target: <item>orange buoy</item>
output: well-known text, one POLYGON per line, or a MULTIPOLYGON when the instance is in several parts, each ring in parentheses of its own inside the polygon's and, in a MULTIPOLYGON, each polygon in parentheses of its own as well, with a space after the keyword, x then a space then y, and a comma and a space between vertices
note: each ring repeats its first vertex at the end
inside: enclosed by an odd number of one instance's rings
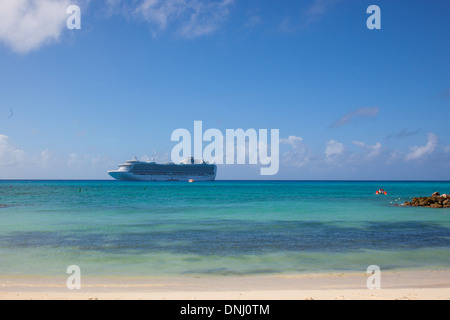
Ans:
POLYGON ((387 191, 386 192, 385 190, 384 195, 387 195, 387 191))

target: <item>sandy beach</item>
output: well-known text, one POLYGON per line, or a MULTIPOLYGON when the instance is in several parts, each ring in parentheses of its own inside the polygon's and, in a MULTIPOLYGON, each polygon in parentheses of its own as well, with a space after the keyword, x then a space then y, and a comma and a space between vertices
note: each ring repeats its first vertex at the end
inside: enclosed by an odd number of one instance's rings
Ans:
POLYGON ((103 278, 83 277, 80 290, 69 290, 66 286, 66 278, 44 277, 18 277, 4 276, 0 277, 0 299, 5 300, 337 300, 450 300, 450 270, 398 271, 382 272, 381 277, 381 289, 369 290, 366 285, 368 276, 364 273, 333 273, 259 276, 231 277, 194 277, 172 278, 103 278))

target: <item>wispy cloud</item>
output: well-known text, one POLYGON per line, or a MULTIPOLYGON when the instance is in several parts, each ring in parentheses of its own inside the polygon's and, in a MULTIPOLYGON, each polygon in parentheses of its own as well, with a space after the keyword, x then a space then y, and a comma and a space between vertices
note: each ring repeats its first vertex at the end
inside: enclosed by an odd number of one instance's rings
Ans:
POLYGON ((70 0, 0 0, 0 41, 7 45, 14 51, 20 53, 27 53, 40 47, 45 44, 57 41, 62 31, 65 27, 67 16, 66 10, 70 4, 70 0))
MULTIPOLYGON (((212 34, 227 20, 231 6, 235 0, 139 0, 132 1, 116 0, 105 0, 102 5, 104 13, 108 16, 116 13, 135 18, 142 18, 154 26, 153 34, 156 35, 160 32, 170 29, 178 36, 185 38, 193 38, 212 34)), ((65 27, 68 16, 67 8, 74 3, 86 7, 92 2, 88 0, 0 0, 0 41, 17 53, 25 54, 31 51, 36 50, 47 44, 58 42, 65 27)), ((257 19, 249 22, 254 24, 258 23, 257 19)))
POLYGON ((312 2, 303 13, 303 17, 305 22, 307 25, 321 19, 323 15, 327 13, 339 0, 313 0, 312 2))
MULTIPOLYGON (((48 149, 38 152, 34 153, 28 152, 17 146, 13 143, 9 136, 0 134, 0 167, 8 167, 7 173, 10 173, 16 169, 19 171, 26 167, 42 168, 47 166, 51 161, 51 155, 48 149)), ((0 170, 0 172, 5 173, 4 170, 0 170)))
POLYGON ((9 114, 7 118, 7 119, 11 119, 13 117, 14 113, 12 108, 9 108, 9 114))
POLYGON ((296 31, 307 27, 313 23, 318 21, 335 6, 335 4, 343 0, 312 0, 300 13, 296 12, 295 17, 290 15, 285 16, 281 21, 278 26, 277 31, 284 33, 291 33, 296 31))
POLYGON ((371 108, 372 107, 367 107, 365 108, 359 108, 352 111, 346 114, 340 119, 332 124, 331 127, 340 127, 348 124, 360 118, 373 118, 377 116, 379 112, 379 108, 375 107, 371 108))
POLYGON ((74 152, 70 153, 67 159, 66 163, 68 167, 73 167, 71 168, 77 167, 90 166, 104 164, 109 164, 107 165, 112 166, 117 165, 109 157, 103 156, 100 154, 90 155, 92 154, 81 154, 74 152))
POLYGON ((404 129, 397 133, 392 133, 385 138, 387 139, 398 138, 402 138, 409 137, 419 134, 421 130, 419 129, 412 131, 405 129, 404 129))
POLYGON ((252 28, 257 26, 263 23, 263 21, 261 17, 255 14, 251 14, 248 18, 244 26, 244 28, 252 28))
POLYGON ((432 133, 429 133, 426 145, 420 146, 416 146, 410 147, 410 151, 407 155, 406 153, 405 159, 406 161, 415 160, 419 160, 432 153, 435 149, 438 143, 438 136, 432 133))
POLYGON ((291 17, 285 17, 281 22, 278 27, 278 31, 282 32, 283 33, 289 33, 295 31, 297 28, 297 26, 294 26, 290 18, 291 17))
POLYGON ((179 36, 186 38, 193 38, 214 33, 224 21, 228 18, 230 6, 234 3, 234 0, 223 0, 219 1, 207 0, 202 1, 198 0, 144 0, 137 8, 135 12, 147 21, 155 26, 156 30, 155 34, 160 31, 167 30, 170 26, 176 29, 175 33, 179 36))
POLYGON ((47 149, 36 152, 30 152, 16 145, 9 136, 0 133, 0 179, 35 179, 68 178, 87 178, 91 177, 102 178, 107 178, 107 170, 117 167, 118 162, 109 157, 99 154, 91 154, 72 152, 68 154, 57 154, 47 149))

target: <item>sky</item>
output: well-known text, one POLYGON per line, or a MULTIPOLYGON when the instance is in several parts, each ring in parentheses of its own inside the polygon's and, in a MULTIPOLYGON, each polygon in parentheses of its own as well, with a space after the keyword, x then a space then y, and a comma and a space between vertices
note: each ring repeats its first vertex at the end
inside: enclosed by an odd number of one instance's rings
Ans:
POLYGON ((425 1, 347 0, 68 0, 0 0, 0 179, 111 179, 106 173, 132 157, 167 162, 171 160, 171 150, 178 143, 170 140, 173 130, 184 128, 193 133, 195 121, 202 121, 203 129, 215 128, 224 133, 228 129, 279 129, 279 169, 276 175, 260 176, 261 164, 219 165, 217 179, 334 180, 450 180, 450 2, 445 0, 425 1), (72 4, 80 7, 81 29, 68 29, 67 22, 73 12, 66 11, 72 4), (366 11, 371 4, 380 7, 380 29, 369 29, 366 22, 373 14, 366 11))

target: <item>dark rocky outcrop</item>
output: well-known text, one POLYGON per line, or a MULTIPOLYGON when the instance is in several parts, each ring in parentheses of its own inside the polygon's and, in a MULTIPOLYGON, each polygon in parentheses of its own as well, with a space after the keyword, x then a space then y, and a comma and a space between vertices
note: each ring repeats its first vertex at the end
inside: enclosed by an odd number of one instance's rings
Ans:
POLYGON ((416 197, 411 200, 412 201, 407 201, 403 204, 406 206, 422 207, 439 208, 450 208, 450 195, 444 194, 441 195, 439 192, 435 192, 429 197, 416 197))

